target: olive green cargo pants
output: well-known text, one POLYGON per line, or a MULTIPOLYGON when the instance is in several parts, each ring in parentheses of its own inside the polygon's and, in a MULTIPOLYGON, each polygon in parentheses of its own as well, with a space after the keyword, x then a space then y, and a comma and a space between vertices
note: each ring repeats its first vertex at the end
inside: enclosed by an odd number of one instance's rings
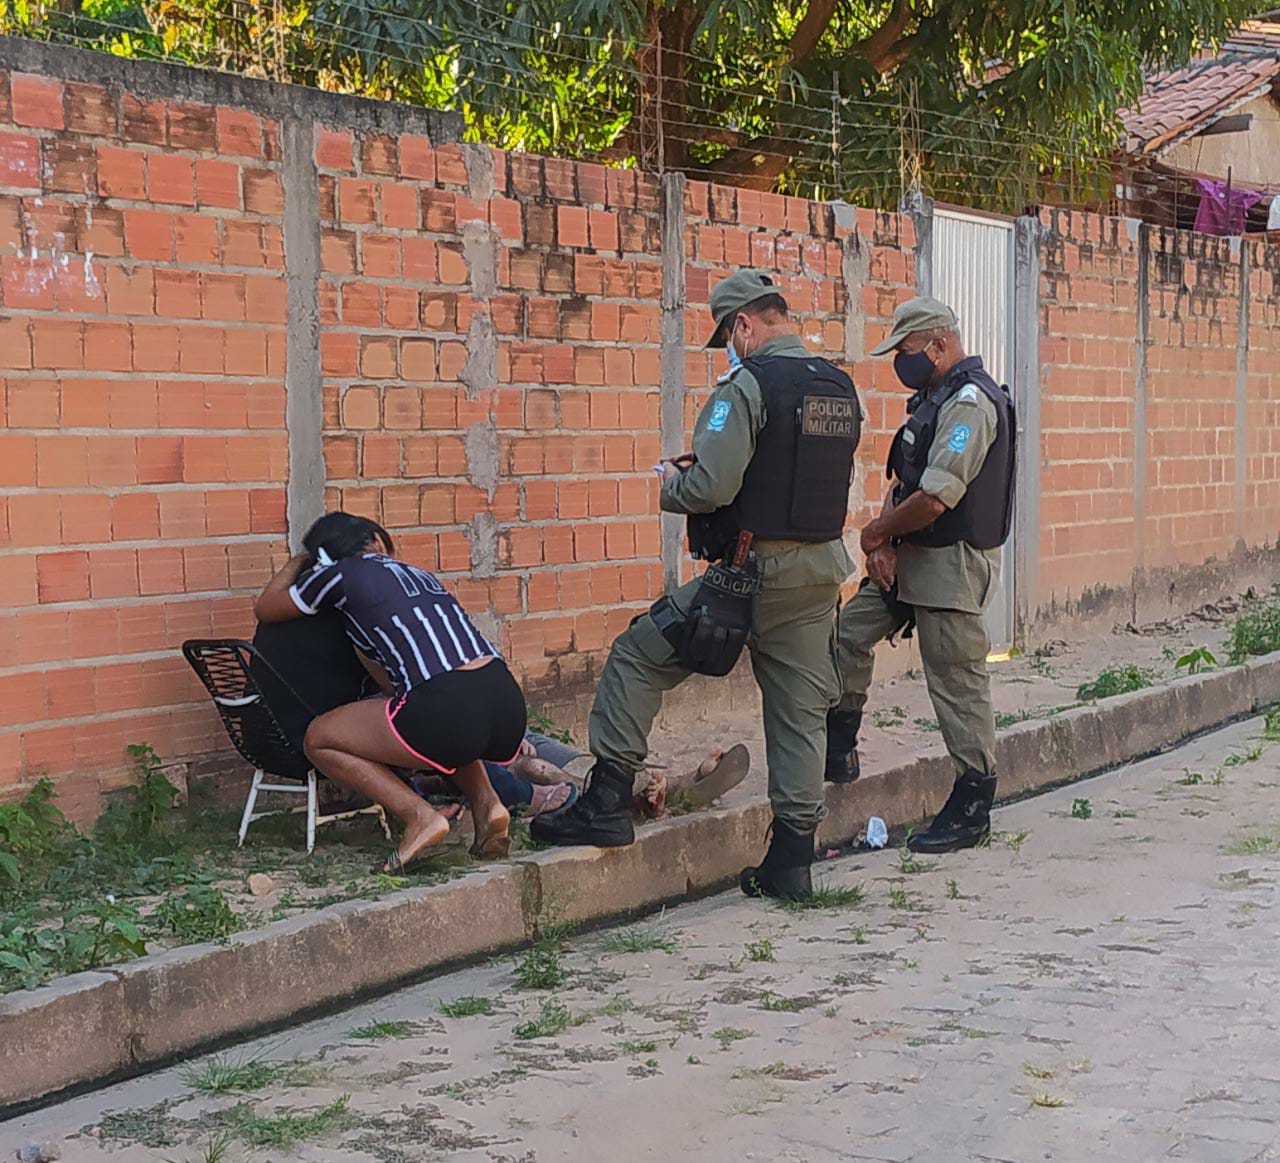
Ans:
MULTIPOLYGON (((960 775, 969 767, 989 774, 995 771, 995 725, 987 662, 990 645, 981 614, 916 606, 916 635, 928 689, 944 741, 960 775)), ((865 704, 874 668, 873 647, 895 630, 895 619, 886 606, 875 583, 866 579, 838 616, 838 661, 843 691, 839 705, 844 710, 861 710, 865 704)))
MULTIPOLYGON (((762 695, 770 800, 775 816, 799 829, 813 828, 823 816, 826 714, 840 694, 834 658, 834 619, 840 591, 836 583, 778 588, 765 588, 758 596, 753 636, 748 641, 754 676, 762 695)), ((634 772, 640 770, 648 752, 648 735, 664 694, 684 681, 692 673, 677 662, 675 652, 646 612, 615 640, 599 683, 589 721, 590 751, 599 759, 610 761, 634 772)), ((686 613, 699 581, 684 584, 672 597, 681 612, 686 613)))

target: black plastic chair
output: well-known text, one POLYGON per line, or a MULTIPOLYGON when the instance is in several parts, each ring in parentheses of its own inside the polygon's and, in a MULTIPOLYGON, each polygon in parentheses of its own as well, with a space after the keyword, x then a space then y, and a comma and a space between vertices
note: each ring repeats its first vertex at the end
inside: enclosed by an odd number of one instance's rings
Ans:
POLYGON ((316 828, 321 825, 367 812, 377 813, 388 840, 391 835, 382 806, 375 805, 323 815, 318 812, 317 772, 303 753, 293 746, 265 698, 251 670, 251 664, 268 670, 286 691, 314 718, 315 712, 250 642, 229 639, 211 640, 192 639, 182 643, 183 654, 211 696, 230 739, 239 753, 255 770, 240 823, 238 844, 242 846, 251 822, 277 812, 254 812, 259 792, 274 792, 306 796, 306 807, 289 810, 306 812, 306 848, 309 855, 314 849, 316 828))

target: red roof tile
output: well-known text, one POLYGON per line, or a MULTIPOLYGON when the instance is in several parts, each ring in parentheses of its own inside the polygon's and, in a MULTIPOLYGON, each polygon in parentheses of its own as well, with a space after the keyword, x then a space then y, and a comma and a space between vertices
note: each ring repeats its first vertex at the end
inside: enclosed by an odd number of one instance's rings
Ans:
POLYGON ((1280 34, 1273 49, 1226 48, 1215 56, 1193 62, 1182 68, 1150 75, 1146 79, 1143 96, 1136 107, 1120 111, 1127 132, 1126 149, 1129 154, 1157 154, 1267 90, 1280 79, 1280 34))

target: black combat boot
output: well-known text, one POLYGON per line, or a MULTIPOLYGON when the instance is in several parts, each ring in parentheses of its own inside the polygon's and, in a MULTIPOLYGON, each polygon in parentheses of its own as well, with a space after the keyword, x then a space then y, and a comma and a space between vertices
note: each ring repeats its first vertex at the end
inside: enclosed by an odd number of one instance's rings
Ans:
POLYGON ((850 783, 856 781, 860 774, 860 764, 857 748, 857 740, 862 718, 861 710, 847 710, 833 709, 828 711, 826 723, 827 731, 826 760, 824 778, 827 783, 850 783))
POLYGON ((530 834, 537 842, 558 845, 591 845, 601 847, 627 846, 634 842, 635 835, 631 812, 634 776, 616 763, 597 759, 592 769, 586 789, 574 804, 558 812, 534 818, 530 824, 530 834))
POLYGON ((907 844, 911 851, 923 854, 940 854, 978 845, 988 837, 990 832, 990 811, 994 798, 997 782, 996 776, 969 768, 956 780, 948 800, 926 830, 912 836, 907 844))
POLYGON ((813 892, 810 871, 813 860, 816 828, 800 830, 775 817, 772 825, 769 847, 763 860, 758 866, 745 868, 740 874, 740 888, 748 896, 793 900, 804 898, 813 892))

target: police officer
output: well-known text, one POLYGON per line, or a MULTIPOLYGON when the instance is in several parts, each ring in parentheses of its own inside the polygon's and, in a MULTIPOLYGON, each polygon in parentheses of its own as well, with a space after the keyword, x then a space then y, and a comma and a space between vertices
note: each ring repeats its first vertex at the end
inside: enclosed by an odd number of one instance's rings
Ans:
POLYGON ((979 357, 965 355, 953 310, 938 299, 923 297, 902 303, 895 312, 891 334, 871 354, 895 352, 894 369, 900 381, 914 393, 907 405, 908 418, 893 440, 887 470, 894 481, 879 515, 860 534, 869 576, 837 618, 843 697, 828 718, 827 780, 847 783, 858 776, 857 737, 872 671, 874 644, 914 623, 928 689, 957 777, 947 803, 925 831, 912 837, 908 847, 919 853, 941 853, 975 845, 989 834, 989 814, 996 788, 994 718, 986 660, 990 647, 981 614, 997 588, 1000 548, 1011 530, 1015 423, 1008 391, 991 378, 979 357))
POLYGON ((806 350, 789 318, 787 305, 768 275, 744 269, 721 281, 710 295, 714 329, 707 348, 728 348, 730 364, 696 421, 691 454, 662 464, 661 509, 689 515, 690 550, 711 563, 704 576, 657 602, 615 641, 598 687, 589 722, 590 748, 596 760, 588 789, 573 808, 532 822, 536 839, 559 844, 623 845, 635 839, 629 810, 633 781, 647 755, 647 737, 663 696, 694 672, 726 674, 744 643, 749 644, 755 680, 762 693, 769 790, 774 820, 768 851, 760 865, 743 871, 740 884, 746 894, 793 898, 809 893, 815 829, 823 814, 826 713, 839 696, 832 631, 841 585, 853 567, 841 539, 862 415, 853 383, 843 371, 806 350))

